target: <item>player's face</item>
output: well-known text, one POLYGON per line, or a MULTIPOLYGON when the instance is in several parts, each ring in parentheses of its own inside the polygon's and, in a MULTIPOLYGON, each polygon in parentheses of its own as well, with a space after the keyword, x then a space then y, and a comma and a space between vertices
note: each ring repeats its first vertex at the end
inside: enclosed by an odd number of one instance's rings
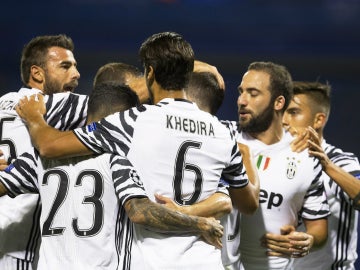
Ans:
POLYGON ((63 48, 57 47, 51 47, 48 52, 48 58, 46 63, 45 74, 45 78, 43 86, 43 92, 47 94, 70 91, 72 93, 78 85, 78 79, 80 78, 80 74, 77 69, 77 64, 75 60, 72 52, 63 48))
POLYGON ((311 103, 309 99, 306 95, 302 94, 298 94, 294 96, 285 112, 283 118, 283 124, 285 128, 289 129, 290 132, 295 133, 295 132, 299 133, 309 126, 314 127, 314 122, 315 116, 311 109, 312 108, 311 103))
POLYGON ((239 123, 242 130, 247 132, 254 133, 262 132, 268 129, 273 119, 274 113, 273 103, 271 98, 271 94, 269 90, 270 77, 268 73, 251 70, 244 74, 241 84, 238 88, 239 92, 239 97, 237 102, 238 106, 239 119, 239 123))

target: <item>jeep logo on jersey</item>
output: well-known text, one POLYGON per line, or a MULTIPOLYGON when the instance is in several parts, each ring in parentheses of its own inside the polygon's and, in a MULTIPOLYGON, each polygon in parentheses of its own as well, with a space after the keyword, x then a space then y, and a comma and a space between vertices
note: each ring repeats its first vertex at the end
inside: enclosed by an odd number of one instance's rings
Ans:
POLYGON ((283 201, 283 197, 281 194, 272 192, 267 192, 266 190, 260 189, 259 198, 259 202, 262 203, 267 203, 267 209, 272 209, 272 207, 279 207, 283 201))
POLYGON ((290 160, 288 163, 286 173, 288 179, 293 179, 295 176, 297 169, 297 167, 294 156, 291 161, 290 159, 291 158, 286 158, 289 160, 290 160))

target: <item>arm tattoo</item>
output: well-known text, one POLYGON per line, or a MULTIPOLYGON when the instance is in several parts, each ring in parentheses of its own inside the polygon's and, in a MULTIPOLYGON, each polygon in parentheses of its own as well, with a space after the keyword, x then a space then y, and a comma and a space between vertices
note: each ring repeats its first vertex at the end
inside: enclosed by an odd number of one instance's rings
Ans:
POLYGON ((127 214, 131 220, 135 222, 149 227, 155 230, 160 230, 166 232, 201 232, 201 227, 200 220, 201 218, 193 216, 189 216, 173 210, 167 208, 159 204, 154 203, 147 198, 143 198, 139 199, 135 198, 128 201, 126 205, 127 214))

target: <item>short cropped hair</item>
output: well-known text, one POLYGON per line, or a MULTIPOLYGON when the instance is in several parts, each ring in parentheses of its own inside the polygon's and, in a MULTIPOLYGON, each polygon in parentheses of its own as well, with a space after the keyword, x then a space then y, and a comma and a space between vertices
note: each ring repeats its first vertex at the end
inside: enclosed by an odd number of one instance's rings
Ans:
POLYGON ((30 77, 30 70, 31 66, 35 65, 40 67, 45 68, 47 60, 49 48, 54 47, 60 47, 71 51, 72 53, 74 50, 74 44, 71 38, 63 34, 57 35, 50 35, 38 36, 30 40, 24 47, 22 51, 21 62, 20 66, 21 78, 23 84, 26 85, 28 84, 30 77))
POLYGON ((100 67, 97 72, 94 78, 93 84, 93 88, 95 88, 97 84, 110 81, 116 81, 125 85, 126 83, 127 75, 130 75, 135 77, 139 77, 143 76, 143 74, 137 67, 127 64, 119 62, 115 62, 111 63, 108 63, 100 67))
POLYGON ((326 113, 328 115, 330 114, 331 102, 331 85, 327 83, 326 84, 318 82, 298 81, 294 81, 293 84, 293 89, 294 95, 301 94, 303 94, 309 97, 315 104, 317 109, 318 109, 322 112, 326 113))
POLYGON ((144 66, 146 75, 150 66, 153 68, 155 74, 155 78, 158 84, 165 90, 183 90, 188 82, 189 76, 193 70, 194 66, 194 53, 190 44, 179 34, 172 32, 165 32, 161 33, 158 33, 151 36, 146 40, 142 44, 139 51, 141 61, 144 66))
POLYGON ((208 111, 213 115, 215 115, 222 104, 224 99, 224 90, 220 88, 219 84, 215 75, 209 72, 193 72, 190 76, 189 82, 185 90, 188 98, 196 103, 199 107, 201 109, 208 111))
POLYGON ((100 119, 108 115, 119 111, 123 111, 139 105, 140 104, 139 99, 137 95, 131 88, 127 86, 117 82, 113 81, 109 82, 98 83, 89 96, 88 107, 88 115, 95 116, 100 119))
POLYGON ((281 65, 270 62, 254 62, 249 65, 248 70, 252 70, 261 71, 266 73, 270 75, 270 84, 269 86, 272 97, 273 102, 278 96, 284 96, 285 102, 282 112, 284 112, 288 106, 292 98, 293 94, 293 85, 292 78, 289 72, 286 67, 281 65))

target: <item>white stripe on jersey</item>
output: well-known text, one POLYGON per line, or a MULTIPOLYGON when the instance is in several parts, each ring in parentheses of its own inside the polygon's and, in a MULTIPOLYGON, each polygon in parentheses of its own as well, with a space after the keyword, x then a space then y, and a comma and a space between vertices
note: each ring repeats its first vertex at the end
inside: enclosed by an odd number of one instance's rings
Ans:
MULTIPOLYGON (((325 247, 317 251, 312 252, 305 257, 297 260, 294 265, 297 270, 305 269, 309 267, 316 270, 329 269, 355 269, 354 264, 358 256, 357 251, 357 242, 358 212, 352 206, 352 202, 344 191, 331 179, 323 172, 322 176, 328 201, 330 208, 331 214, 328 218, 328 240, 325 247)), ((322 146, 325 152, 333 163, 359 179, 360 167, 357 157, 352 153, 342 151, 342 150, 327 143, 323 139, 322 146)))
POLYGON ((123 257, 128 255, 130 250, 127 242, 132 240, 130 223, 123 211, 119 216, 119 203, 125 203, 128 199, 146 197, 146 193, 133 168, 129 161, 119 156, 107 154, 93 157, 82 157, 58 160, 41 160, 34 149, 34 154, 24 153, 4 172, 0 172, 0 180, 13 195, 25 192, 40 192, 43 207, 41 215, 42 241, 40 249, 39 269, 94 269, 98 267, 102 269, 124 269, 118 264, 124 262, 123 257), (125 245, 121 242, 128 238, 125 245))
MULTIPOLYGON (((150 199, 154 200, 154 194, 158 193, 171 198, 181 205, 188 205, 204 199, 216 192, 219 185, 219 179, 223 178, 233 187, 242 187, 248 184, 248 180, 236 140, 228 128, 211 115, 202 111, 193 103, 183 100, 165 99, 156 105, 146 105, 110 115, 98 123, 94 123, 82 129, 77 129, 73 132, 87 147, 97 153, 108 152, 127 155, 140 175, 150 199)), ((196 237, 187 236, 177 237, 151 232, 135 226, 135 240, 141 258, 132 255, 132 266, 135 258, 140 264, 137 269, 143 269, 141 263, 145 263, 147 268, 170 268, 174 266, 194 268, 198 265, 208 269, 221 267, 220 251, 202 242, 196 237), (154 255, 155 247, 159 251, 154 255)))

